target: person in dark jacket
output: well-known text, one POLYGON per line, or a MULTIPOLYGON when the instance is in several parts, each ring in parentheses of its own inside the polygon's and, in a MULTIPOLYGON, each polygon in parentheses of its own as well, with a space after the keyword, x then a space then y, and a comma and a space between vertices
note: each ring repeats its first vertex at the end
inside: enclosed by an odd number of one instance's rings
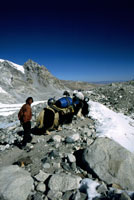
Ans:
POLYGON ((22 143, 22 147, 25 147, 27 143, 31 141, 32 139, 31 134, 30 136, 31 132, 31 125, 32 113, 31 104, 33 103, 33 99, 32 97, 28 97, 26 100, 26 104, 23 105, 20 110, 18 114, 18 119, 19 119, 22 126, 24 130, 24 134, 22 143))

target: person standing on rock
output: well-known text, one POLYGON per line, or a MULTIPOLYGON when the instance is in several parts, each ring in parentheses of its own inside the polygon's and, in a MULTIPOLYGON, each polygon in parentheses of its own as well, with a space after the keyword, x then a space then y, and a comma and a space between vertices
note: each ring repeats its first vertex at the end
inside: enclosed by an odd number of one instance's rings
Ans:
POLYGON ((31 134, 30 136, 31 132, 31 125, 32 113, 31 104, 33 103, 33 99, 32 97, 28 97, 26 100, 26 104, 23 105, 20 110, 18 114, 18 118, 20 121, 21 125, 22 125, 24 130, 24 134, 22 143, 22 147, 25 147, 27 143, 31 141, 32 139, 31 134))

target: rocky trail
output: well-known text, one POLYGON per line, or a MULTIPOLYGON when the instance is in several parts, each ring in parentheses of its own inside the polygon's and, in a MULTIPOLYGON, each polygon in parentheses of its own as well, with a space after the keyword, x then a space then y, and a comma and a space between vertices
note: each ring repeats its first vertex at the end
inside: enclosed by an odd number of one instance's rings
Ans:
MULTIPOLYGON (((32 135, 32 141, 27 145, 26 149, 22 150, 16 146, 12 145, 3 151, 0 152, 0 168, 5 168, 12 165, 16 166, 17 165, 21 168, 29 172, 34 179, 34 184, 35 188, 33 194, 29 194, 29 199, 36 199, 36 196, 40 196, 40 199, 46 198, 51 199, 70 199, 74 191, 76 192, 80 181, 86 174, 81 168, 76 165, 76 158, 73 154, 77 151, 87 146, 87 143, 91 143, 94 141, 90 137, 95 132, 92 119, 86 118, 79 118, 73 120, 72 124, 64 125, 63 126, 61 131, 52 131, 50 135, 32 135), (69 190, 71 190, 68 195, 67 193, 64 198, 62 192, 60 192, 61 197, 59 197, 59 193, 54 196, 53 191, 56 188, 52 188, 52 191, 48 193, 46 186, 40 179, 34 178, 41 173, 43 177, 44 175, 51 176, 55 174, 69 176, 69 185, 63 189, 65 194, 69 190), (74 184, 71 189, 70 184, 72 180, 70 176, 74 175, 74 184), (86 135, 90 136, 88 141, 83 134, 83 130, 86 135), (77 179, 79 180, 77 184, 77 179)), ((85 199, 87 198, 87 194, 83 194, 85 199)))
MULTIPOLYGON (((3 184, 0 184, 1 191, 0 196, 2 200, 8 199, 23 200, 76 200, 99 199, 130 199, 130 194, 132 199, 132 194, 126 192, 120 184, 122 180, 118 183, 118 181, 111 178, 105 181, 105 175, 99 171, 100 172, 94 171, 96 165, 100 166, 100 170, 103 171, 101 168, 101 163, 110 162, 103 158, 103 155, 94 153, 94 157, 89 163, 94 161, 99 163, 94 163, 91 170, 90 164, 85 163, 86 158, 86 154, 84 158, 84 153, 90 146, 92 147, 97 140, 96 135, 95 123, 93 119, 81 117, 83 118, 74 118, 71 124, 67 124, 63 126, 61 131, 52 131, 50 135, 32 135, 32 141, 28 144, 26 148, 22 150, 13 144, 11 144, 4 150, 0 152, 0 179, 2 180, 3 184), (11 190, 16 190, 16 193, 12 194, 11 190), (6 191, 3 185, 9 189, 6 191), (98 155, 102 159, 98 160, 98 155), (19 182, 15 182, 17 178, 19 182), (10 175, 6 176, 7 172, 10 175), (108 180, 112 180, 112 183, 108 180), (9 180, 10 176, 11 182, 9 180)), ((99 145, 94 148, 92 154, 99 149, 99 145)), ((117 152, 119 147, 122 152, 123 147, 117 146, 117 152)), ((18 125, 19 132, 23 129, 18 125)), ((105 169, 107 170, 103 172, 107 174, 109 169, 105 169)), ((117 170, 115 167, 111 170, 117 170)), ((127 185, 132 188, 131 184, 127 185)), ((103 140, 101 144, 104 146, 103 140)), ((10 126, 10 131, 12 130, 10 126)), ((98 150, 101 152, 101 149, 98 150)), ((113 145, 117 144, 110 144, 113 145)))
MULTIPOLYGON (((70 136, 71 137, 74 133, 74 137, 76 134, 76 138, 78 141, 80 136, 79 135, 83 129, 84 127, 86 132, 86 130, 90 126, 92 127, 93 122, 91 119, 87 118, 81 119, 74 120, 72 124, 64 125, 63 124, 63 129, 60 131, 51 131, 51 135, 42 134, 40 135, 32 134, 32 139, 31 143, 28 143, 27 148, 28 149, 22 150, 17 147, 18 146, 13 145, 9 148, 4 151, 1 151, 0 154, 0 167, 12 164, 18 160, 19 159, 27 156, 31 157, 32 161, 33 159, 37 160, 38 158, 38 163, 37 161, 34 163, 33 161, 33 166, 36 163, 40 165, 41 163, 41 159, 43 159, 44 155, 47 155, 51 151, 57 149, 57 152, 62 152, 62 150, 64 154, 64 151, 69 153, 70 149, 70 145, 73 145, 74 150, 78 148, 72 143, 74 143, 73 141, 67 142, 66 143, 66 139, 70 136), (31 146, 31 150, 30 148, 31 146)), ((39 167, 38 166, 39 169, 38 170, 41 168, 39 167)), ((78 147, 80 145, 79 143, 78 147)))
MULTIPOLYGON (((1 117, 1 123, 6 125, 0 128, 0 199, 3 200, 82 200, 127 200, 134 199, 134 182, 133 178, 134 170, 134 153, 125 148, 113 139, 109 137, 99 137, 98 128, 103 122, 102 131, 111 131, 110 134, 117 130, 117 134, 124 133, 122 128, 124 124, 120 124, 119 128, 110 123, 114 123, 113 119, 117 119, 117 113, 120 111, 133 120, 133 106, 132 101, 134 90, 132 83, 126 83, 124 84, 114 85, 96 89, 85 94, 93 101, 108 106, 105 108, 96 103, 91 103, 91 105, 101 106, 98 108, 100 109, 104 108, 107 114, 112 112, 106 109, 109 108, 116 113, 112 116, 107 116, 106 120, 101 118, 104 117, 102 109, 99 114, 99 110, 94 111, 93 107, 88 109, 90 113, 95 114, 94 118, 88 117, 74 118, 71 124, 64 124, 61 131, 51 131, 51 135, 32 133, 32 140, 25 149, 20 149, 17 145, 22 139, 22 128, 17 120, 17 112, 8 116, 1 117), (128 99, 124 105, 124 98, 128 99), (114 100, 117 104, 112 104, 114 100), (120 103, 119 107, 116 105, 120 103), (98 124, 98 119, 100 120, 98 124)), ((36 122, 36 118, 38 114, 46 104, 46 101, 33 106, 32 127, 35 127, 36 122)), ((133 136, 133 126, 131 126, 130 132, 133 136)))

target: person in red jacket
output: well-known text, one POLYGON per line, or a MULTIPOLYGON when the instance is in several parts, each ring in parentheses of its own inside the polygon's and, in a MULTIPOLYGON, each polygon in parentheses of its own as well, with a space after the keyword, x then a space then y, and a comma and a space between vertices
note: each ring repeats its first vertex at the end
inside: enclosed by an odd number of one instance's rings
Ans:
POLYGON ((32 97, 28 97, 26 100, 26 104, 23 105, 20 110, 18 114, 18 118, 20 121, 21 125, 22 125, 24 130, 24 134, 22 143, 22 147, 25 147, 28 141, 29 143, 32 139, 31 134, 30 136, 31 132, 31 125, 32 113, 31 104, 33 103, 33 99, 32 97))

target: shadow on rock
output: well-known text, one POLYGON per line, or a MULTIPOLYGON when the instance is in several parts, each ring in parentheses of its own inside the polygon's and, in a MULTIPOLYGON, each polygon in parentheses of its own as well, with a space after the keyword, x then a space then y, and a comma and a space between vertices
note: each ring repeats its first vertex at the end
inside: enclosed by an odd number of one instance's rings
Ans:
POLYGON ((78 166, 85 171, 87 171, 90 175, 91 173, 94 178, 99 178, 90 167, 90 171, 89 169, 89 165, 87 168, 87 165, 85 161, 83 159, 83 154, 85 149, 81 149, 79 150, 78 150, 74 152, 74 156, 76 157, 76 165, 78 166))

